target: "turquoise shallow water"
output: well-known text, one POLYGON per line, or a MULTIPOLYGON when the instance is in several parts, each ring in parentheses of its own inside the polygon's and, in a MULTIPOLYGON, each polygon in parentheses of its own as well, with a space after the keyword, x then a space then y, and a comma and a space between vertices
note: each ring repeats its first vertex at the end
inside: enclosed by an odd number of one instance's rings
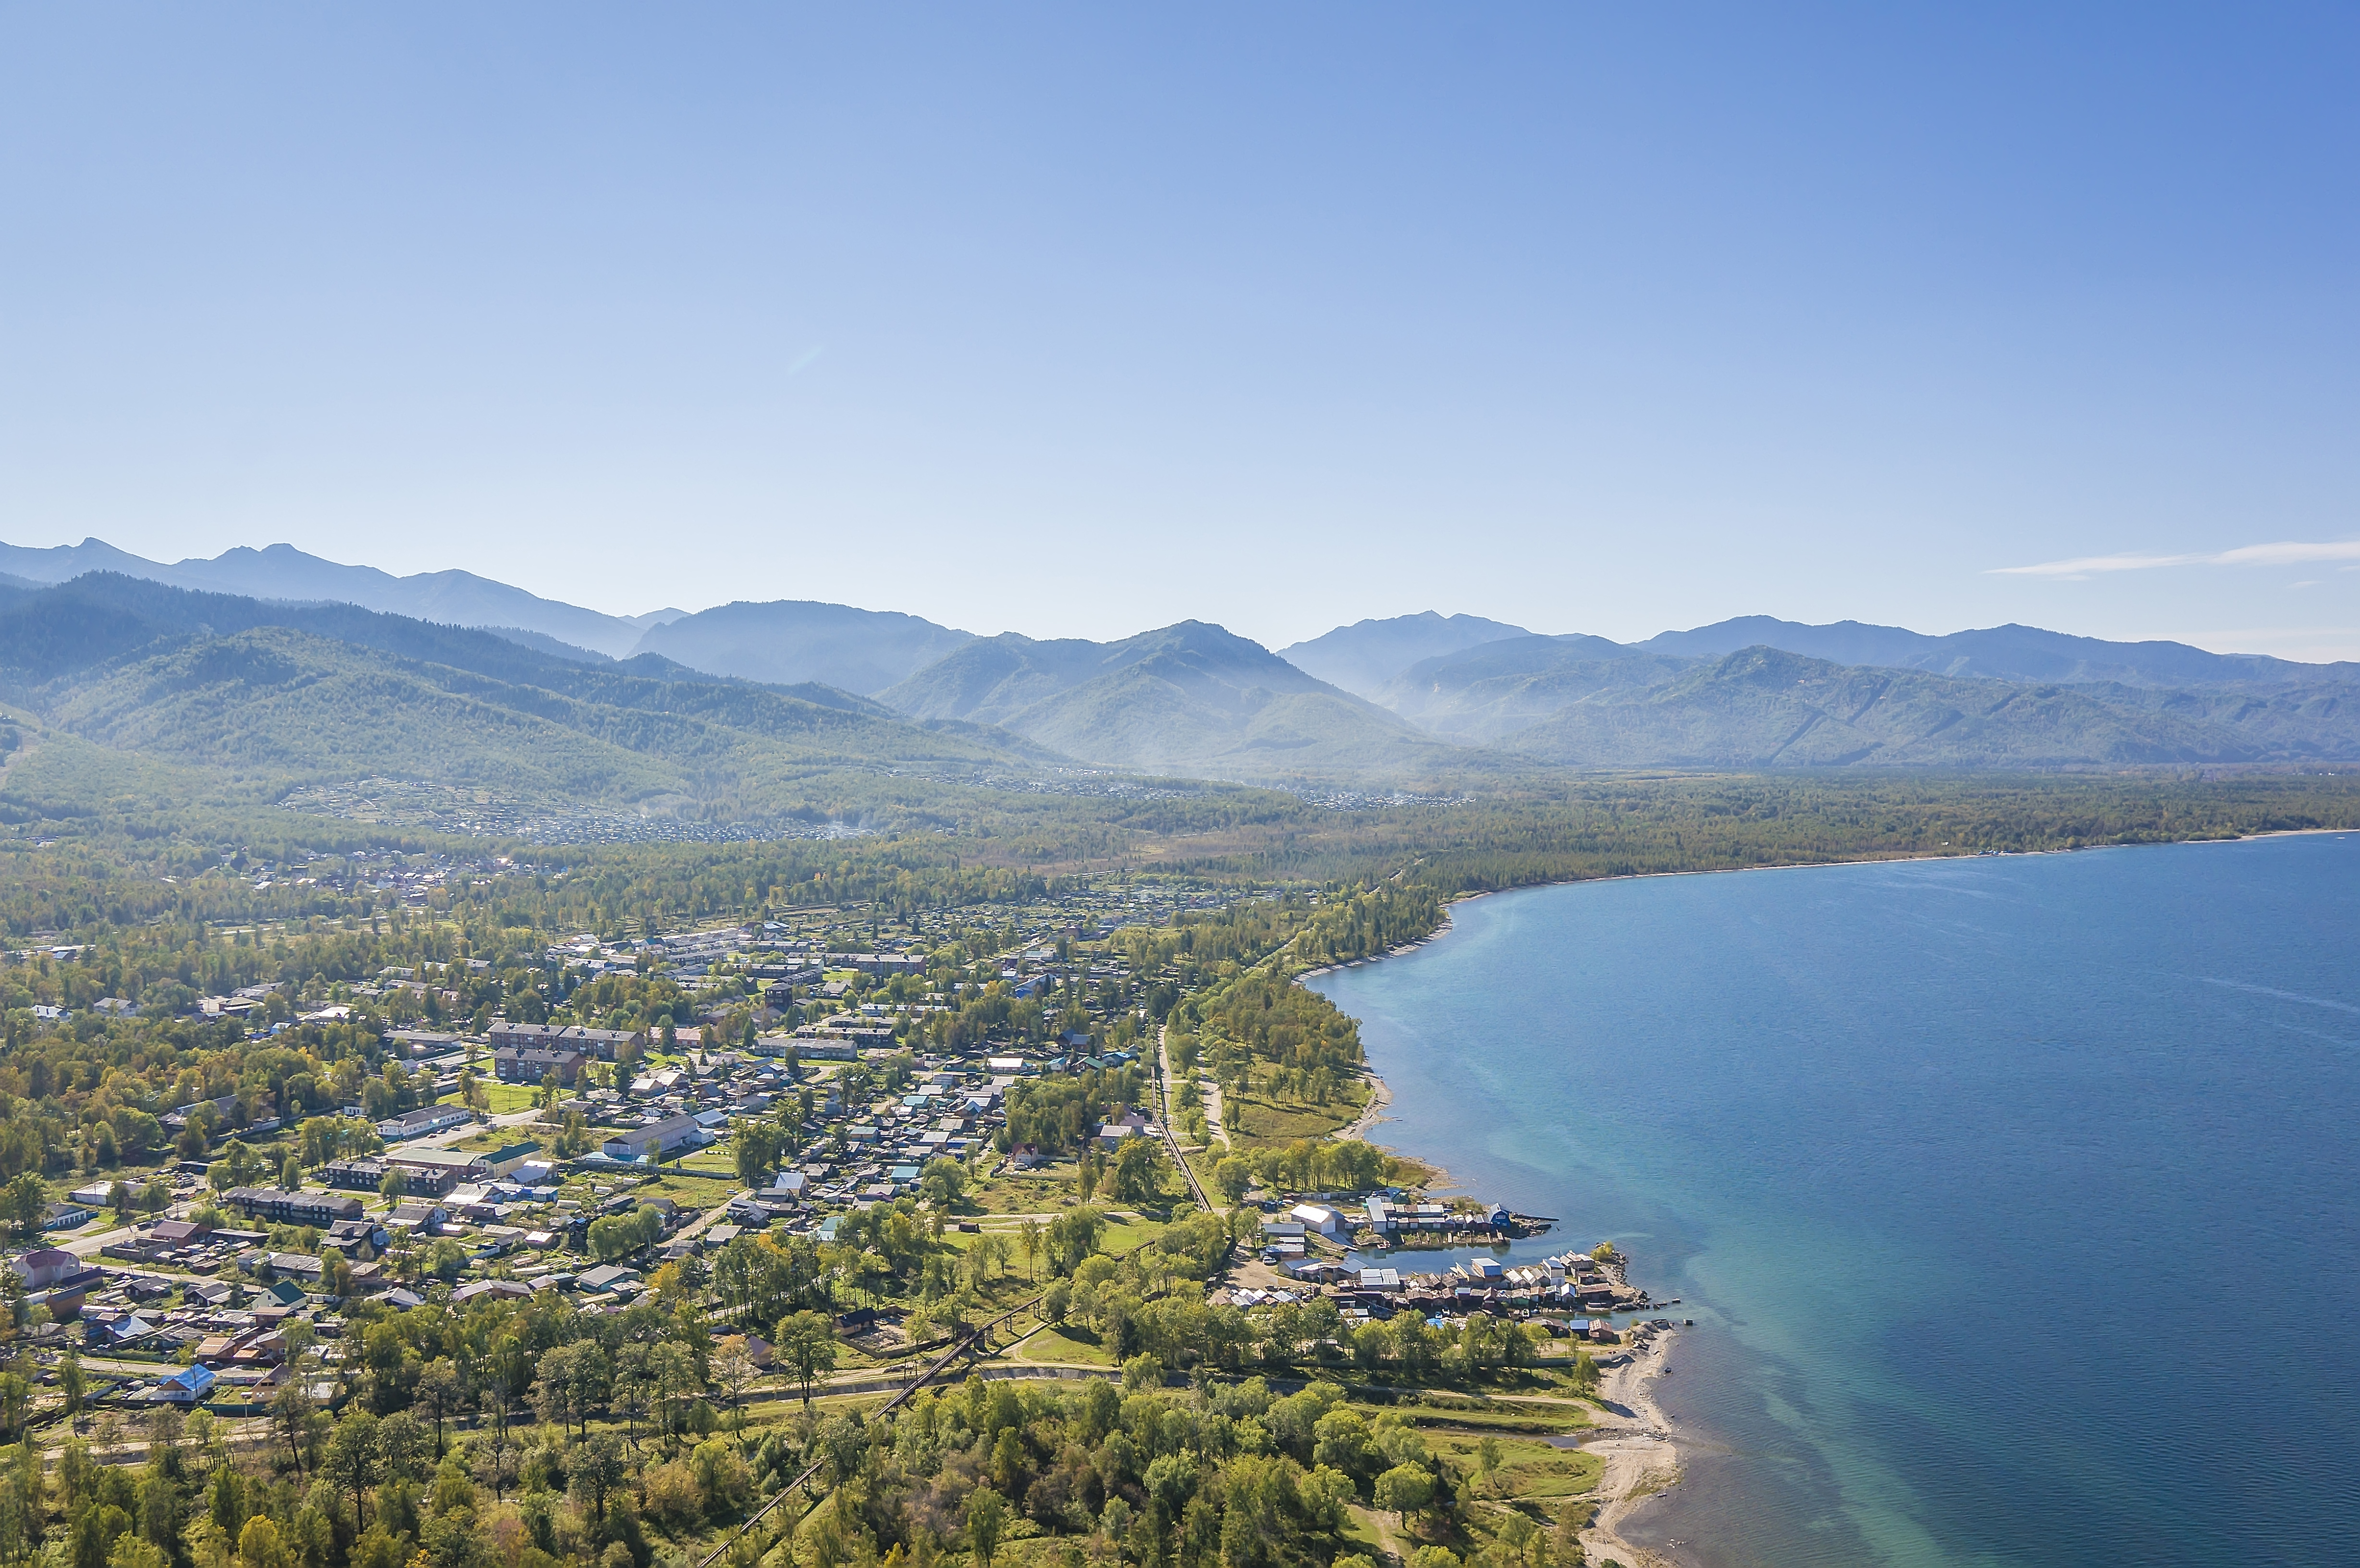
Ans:
POLYGON ((1355 1017, 1396 1099, 1379 1139, 1445 1164, 1466 1190, 1566 1222, 1524 1254, 1613 1238, 1633 1256, 1633 1277, 1699 1320, 1677 1346, 1662 1402, 1708 1443, 1681 1488, 1645 1508, 1633 1535, 1689 1563, 2360 1563, 2360 834, 1580 884, 1459 905, 1450 934, 1415 955, 1326 976, 1316 984, 1355 1017))

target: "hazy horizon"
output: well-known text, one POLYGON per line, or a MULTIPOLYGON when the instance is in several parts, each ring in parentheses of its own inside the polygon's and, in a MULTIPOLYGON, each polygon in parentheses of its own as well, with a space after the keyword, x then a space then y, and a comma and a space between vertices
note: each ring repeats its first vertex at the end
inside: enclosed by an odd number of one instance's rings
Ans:
MULTIPOLYGON (((1142 625, 1092 640, 1112 641, 1154 630, 1185 620, 1205 621, 1222 626, 1226 630, 1246 637, 1274 651, 1365 622, 1379 622, 1431 613, 1448 617, 1465 613, 1493 620, 1505 620, 1502 616, 1488 615, 1480 609, 1448 608, 1431 604, 1386 615, 1356 615, 1295 637, 1275 638, 1258 634, 1253 628, 1233 625, 1208 615, 1184 615, 1172 621, 1142 625)), ((1849 621, 1870 626, 1894 626, 1931 637, 1941 637, 1965 631, 1991 629, 2008 623, 1994 623, 1989 626, 1948 626, 1939 629, 1892 621, 1881 621, 1866 615, 1839 615, 1827 622, 1802 622, 1799 617, 1754 609, 1732 615, 1660 627, 1639 636, 1612 639, 1627 645, 1644 642, 1654 636, 1693 630, 1723 621, 1758 615, 1797 624, 1825 626, 1849 621)), ((651 605, 640 610, 612 610, 595 605, 580 605, 623 618, 639 618, 671 610, 690 614, 728 604, 774 602, 779 598, 799 598, 814 603, 808 595, 781 595, 766 600, 741 594, 709 604, 682 605, 651 605)), ((946 623, 938 623, 987 637, 1009 631, 1041 640, 1077 636, 1075 632, 1053 629, 1036 630, 1019 626, 986 629, 946 623)), ((815 600, 872 612, 917 614, 904 605, 889 603, 860 603, 842 598, 815 600)), ((1530 626, 1524 629, 1537 635, 1602 634, 1584 626, 1530 626)), ((2209 647, 2203 643, 2189 643, 2214 653, 2270 653, 2269 649, 2233 647, 2209 647)), ((505 585, 531 593, 543 599, 555 599, 530 582, 508 582, 505 585)), ((2073 636, 2099 636, 2069 626, 2049 626, 2037 628, 2073 636)), ((153 562, 164 566, 183 565, 216 558, 183 557, 175 561, 153 562)), ((2184 638, 2106 638, 2111 641, 2191 641, 2184 638)), ((335 564, 360 567, 376 565, 369 561, 345 561, 335 564)), ((288 542, 273 540, 270 545, 244 547, 257 551, 288 542)), ((93 535, 92 539, 71 541, 77 544, 92 542, 113 544, 112 540, 97 540, 93 535)), ((449 568, 427 568, 422 574, 429 575, 449 568)), ((18 541, 0 539, 0 545, 13 545, 18 541)), ((2336 662, 2332 659, 2301 662, 2336 662)), ((2294 656, 2274 653, 2270 657, 2289 658, 2294 656)), ((398 577, 419 574, 397 573, 398 577)))
POLYGON ((2330 200, 2360 145, 2350 73, 2360 18, 2329 7, 2230 15, 2109 5, 2054 16, 1720 6, 1677 14, 1524 6, 1452 16, 1400 7, 1094 11, 472 9, 431 4, 393 12, 13 10, 0 20, 0 188, 16 240, 0 258, 0 534, 28 546, 99 539, 163 561, 275 541, 404 575, 454 567, 613 615, 771 596, 879 604, 971 630, 1108 637, 1196 615, 1281 647, 1352 620, 1439 607, 1627 640, 1747 613, 1952 629, 2008 624, 2304 659, 2360 658, 2359 215, 2330 200))

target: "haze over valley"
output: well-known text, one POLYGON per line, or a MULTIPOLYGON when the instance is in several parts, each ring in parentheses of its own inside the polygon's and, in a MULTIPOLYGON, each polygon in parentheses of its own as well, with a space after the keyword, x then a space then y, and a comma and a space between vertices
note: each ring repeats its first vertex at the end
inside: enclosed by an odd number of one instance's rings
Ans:
POLYGON ((2161 642, 2117 643, 2016 626, 1938 636, 1852 622, 1813 626, 1758 615, 1663 634, 1635 644, 1435 613, 1357 622, 1275 651, 1215 625, 1188 621, 1110 642, 976 635, 904 614, 792 599, 610 617, 461 572, 402 579, 275 546, 161 566, 92 540, 65 550, 0 550, 0 675, 37 761, 14 769, 13 786, 70 789, 97 758, 163 770, 184 789, 271 798, 371 779, 492 790, 518 800, 749 817, 806 809, 813 779, 844 768, 1033 776, 1083 768, 1299 788, 1440 791, 1600 771, 1860 768, 2031 770, 2360 763, 2360 665, 2311 665, 2161 642))

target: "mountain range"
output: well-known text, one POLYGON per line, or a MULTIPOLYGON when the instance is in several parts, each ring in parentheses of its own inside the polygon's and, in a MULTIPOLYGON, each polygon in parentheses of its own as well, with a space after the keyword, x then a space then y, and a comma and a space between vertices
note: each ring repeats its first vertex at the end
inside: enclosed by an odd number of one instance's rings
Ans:
POLYGON ((378 569, 332 562, 282 543, 161 564, 89 538, 79 545, 38 549, 0 544, 0 574, 37 585, 59 584, 95 571, 201 591, 285 603, 342 603, 429 622, 484 629, 560 657, 626 659, 647 653, 663 654, 702 672, 792 684, 814 681, 863 692, 891 684, 974 637, 911 615, 807 601, 734 603, 693 615, 672 607, 621 617, 556 601, 460 570, 398 577, 378 569))
POLYGON ((684 615, 671 608, 639 616, 615 616, 552 600, 456 569, 399 578, 377 569, 331 562, 282 543, 259 550, 239 547, 210 560, 191 558, 169 564, 148 561, 93 538, 76 545, 38 549, 0 544, 0 573, 39 584, 61 583, 95 571, 192 589, 272 601, 344 603, 432 622, 474 627, 513 628, 612 657, 628 657, 648 627, 684 615))
POLYGON ((49 551, 0 546, 0 692, 59 757, 81 748, 272 788, 380 776, 558 800, 769 811, 802 810, 830 769, 1028 773, 1082 766, 1255 782, 1473 787, 1569 769, 2036 768, 2360 761, 2360 665, 2306 665, 2160 642, 2115 643, 2014 626, 1938 636, 1852 622, 1819 626, 1751 616, 1625 644, 1582 634, 1543 635, 1478 616, 1424 615, 1357 622, 1277 652, 1207 622, 1188 621, 1109 642, 977 636, 912 615, 811 601, 737 602, 701 612, 607 616, 461 572, 397 577, 275 546, 158 566, 91 540, 49 551))
POLYGON ((1395 676, 1420 661, 1455 653, 1485 643, 1531 635, 1524 628, 1465 614, 1446 616, 1428 611, 1388 619, 1366 619, 1279 650, 1279 656, 1316 677, 1355 695, 1374 700, 1395 676))
POLYGON ((290 604, 180 589, 109 573, 90 573, 57 587, 0 589, 0 697, 36 737, 9 765, 8 794, 96 792, 153 810, 159 796, 275 799, 298 786, 385 778, 541 801, 790 814, 812 807, 810 783, 847 769, 1033 770, 1062 760, 1012 735, 968 725, 913 724, 859 696, 820 686, 778 688, 707 676, 652 655, 595 664, 539 651, 502 637, 339 604, 290 604))
POLYGON ((1141 769, 1252 777, 1308 771, 1391 774, 1447 768, 1456 760, 1446 747, 1384 709, 1318 680, 1259 645, 1214 626, 1190 621, 1108 644, 1075 639, 1040 641, 1011 634, 975 641, 877 695, 880 701, 912 718, 963 719, 998 725, 1075 757, 1141 769))

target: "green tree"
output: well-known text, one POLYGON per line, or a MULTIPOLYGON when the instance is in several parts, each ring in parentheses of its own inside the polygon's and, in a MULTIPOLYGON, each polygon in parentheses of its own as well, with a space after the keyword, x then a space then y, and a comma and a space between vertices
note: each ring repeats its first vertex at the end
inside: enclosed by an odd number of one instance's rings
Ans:
POLYGON ((50 1199, 49 1186, 39 1176, 30 1171, 25 1171, 10 1181, 5 1192, 8 1216, 19 1233, 27 1237, 37 1236, 50 1199))
POLYGON ((352 1497, 355 1522, 366 1522, 365 1496, 382 1473, 382 1461, 377 1437, 377 1419, 356 1404, 347 1409, 334 1428, 320 1464, 321 1474, 333 1485, 352 1497))
POLYGON ((1051 1223, 1046 1233, 1047 1254, 1053 1272, 1069 1273, 1095 1251, 1107 1224, 1104 1214, 1087 1204, 1067 1211, 1051 1223))
POLYGON ((1162 1162, 1156 1143, 1143 1136, 1125 1139, 1117 1155, 1113 1183, 1114 1193, 1119 1201, 1137 1204, 1153 1203, 1160 1194, 1162 1162))
MULTIPOLYGON (((291 1462, 299 1477, 303 1474, 303 1439, 310 1428, 316 1406, 301 1377, 290 1377, 271 1397, 270 1418, 272 1424, 288 1444, 291 1462)), ((226 1465, 223 1467, 223 1474, 235 1475, 226 1465)))
POLYGON ((965 1509, 966 1520, 978 1568, 989 1568, 1008 1526, 1010 1512, 1006 1500, 994 1488, 986 1486, 970 1494, 965 1509))
POLYGON ((939 1208, 948 1209, 956 1205, 963 1196, 966 1181, 966 1170, 957 1160, 938 1157, 927 1163, 921 1177, 921 1186, 925 1197, 939 1208))
POLYGON ((781 1318, 773 1331, 773 1360, 785 1367, 801 1387, 805 1405, 810 1405, 814 1381, 834 1370, 837 1358, 837 1346, 832 1319, 818 1312, 802 1311, 781 1318))
POLYGON ((1376 1476, 1372 1493, 1373 1502, 1378 1508, 1395 1513, 1405 1528, 1411 1514, 1420 1512, 1432 1504, 1435 1492, 1434 1475, 1423 1466, 1400 1464, 1376 1476))
POLYGON ((770 1124, 752 1117, 740 1117, 733 1123, 732 1134, 735 1165, 738 1181, 748 1187, 757 1188, 763 1186, 779 1158, 781 1138, 778 1130, 770 1124))
POLYGON ((1229 1203, 1234 1204, 1241 1203, 1254 1183, 1254 1171, 1251 1161, 1241 1157, 1232 1155, 1220 1160, 1214 1168, 1213 1174, 1216 1185, 1229 1203))
POLYGON ((629 1479, 630 1468, 622 1440, 609 1430, 580 1443, 568 1457, 569 1485, 576 1495, 590 1501, 594 1524, 603 1530, 609 1499, 629 1479))
POLYGON ((70 1351, 62 1358, 59 1368, 60 1385, 67 1414, 77 1429, 87 1389, 84 1374, 77 1356, 70 1351))
POLYGON ((464 1399, 464 1380, 451 1357, 442 1356, 428 1363, 421 1371, 417 1386, 418 1397, 430 1411, 433 1425, 434 1454, 438 1461, 443 1453, 443 1423, 445 1416, 458 1408, 464 1399))
POLYGON ((237 1555, 242 1568, 292 1568, 292 1563, 278 1528, 267 1515, 257 1514, 246 1522, 238 1536, 237 1555))
POLYGON ((1025 1257, 1028 1282, 1035 1278, 1035 1265, 1042 1249, 1043 1240, 1043 1229, 1038 1219, 1027 1216, 1019 1230, 1020 1244, 1025 1257))

